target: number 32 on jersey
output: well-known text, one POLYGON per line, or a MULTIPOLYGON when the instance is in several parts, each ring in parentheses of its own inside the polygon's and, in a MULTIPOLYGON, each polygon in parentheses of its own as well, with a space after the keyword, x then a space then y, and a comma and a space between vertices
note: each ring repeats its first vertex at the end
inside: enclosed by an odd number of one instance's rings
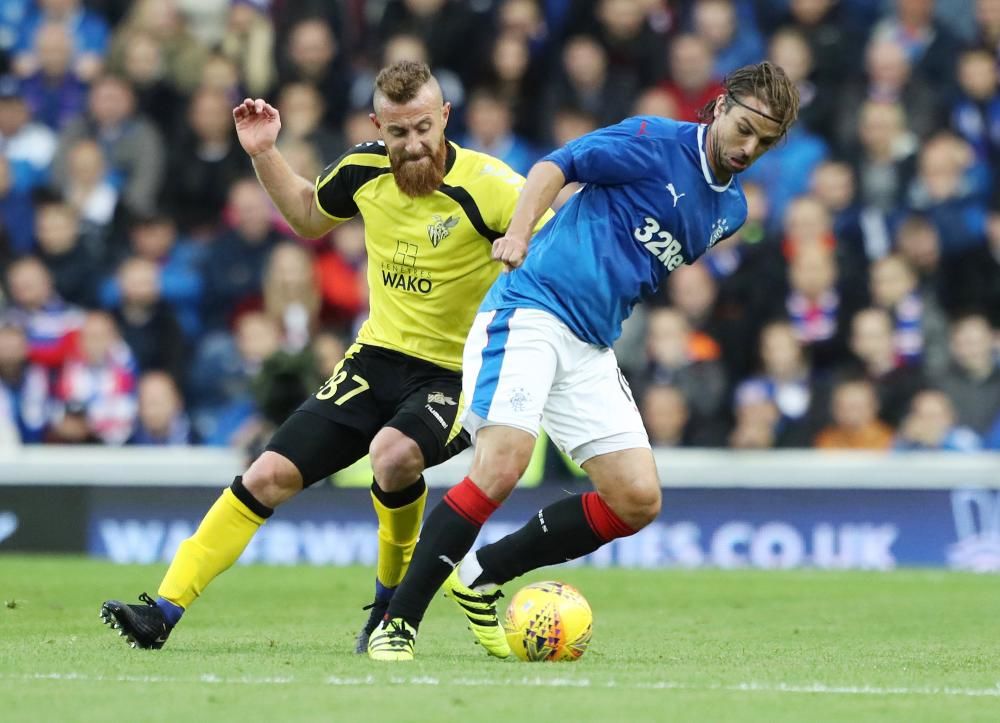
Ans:
POLYGON ((667 230, 661 230, 660 222, 650 217, 644 217, 645 226, 635 228, 634 233, 634 238, 641 243, 666 266, 668 271, 672 271, 682 264, 684 260, 681 250, 681 243, 675 239, 667 230))

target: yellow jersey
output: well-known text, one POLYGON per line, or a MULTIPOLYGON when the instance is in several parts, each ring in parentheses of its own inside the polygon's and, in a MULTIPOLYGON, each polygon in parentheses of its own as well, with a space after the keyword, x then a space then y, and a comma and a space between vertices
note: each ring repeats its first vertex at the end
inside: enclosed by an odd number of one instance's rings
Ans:
MULTIPOLYGON (((386 148, 381 142, 369 142, 352 148, 320 174, 315 183, 315 202, 322 213, 340 223, 360 214, 365 224, 370 315, 359 331, 357 342, 391 349, 456 371, 461 369, 463 344, 480 303, 503 266, 491 258, 492 242, 503 235, 509 224, 524 178, 498 159, 448 143, 445 175, 441 186, 430 195, 414 198, 401 193, 395 182, 386 148)), ((539 227, 553 215, 550 210, 540 222, 539 227)))

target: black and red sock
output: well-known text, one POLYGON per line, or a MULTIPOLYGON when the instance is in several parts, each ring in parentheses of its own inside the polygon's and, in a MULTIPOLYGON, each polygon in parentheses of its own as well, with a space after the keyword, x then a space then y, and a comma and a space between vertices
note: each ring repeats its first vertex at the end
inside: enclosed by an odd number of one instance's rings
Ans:
POLYGON ((518 530, 492 544, 483 547, 475 554, 484 572, 474 581, 473 586, 491 583, 502 584, 531 570, 576 559, 592 552, 613 539, 634 534, 634 530, 621 520, 618 516, 595 491, 562 499, 540 510, 533 519, 518 530))
POLYGON ((387 614, 390 618, 402 617, 414 627, 418 626, 431 600, 456 564, 460 562, 473 545, 482 525, 499 506, 467 477, 463 481, 448 491, 442 501, 429 514, 424 524, 406 576, 393 595, 387 614))

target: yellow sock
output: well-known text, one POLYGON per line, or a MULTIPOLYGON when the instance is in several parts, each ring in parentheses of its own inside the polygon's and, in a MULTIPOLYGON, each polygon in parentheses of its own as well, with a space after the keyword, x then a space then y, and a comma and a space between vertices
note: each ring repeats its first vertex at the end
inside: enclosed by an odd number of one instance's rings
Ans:
POLYGON ((186 609, 215 577, 227 569, 237 560, 265 519, 254 513, 227 488, 208 511, 194 535, 182 542, 158 590, 158 595, 172 603, 186 609))
POLYGON ((416 500, 397 508, 388 508, 372 493, 372 500, 379 521, 378 534, 378 549, 377 580, 386 587, 394 588, 402 581, 411 559, 419 533, 427 497, 427 491, 425 487, 422 493, 416 500))

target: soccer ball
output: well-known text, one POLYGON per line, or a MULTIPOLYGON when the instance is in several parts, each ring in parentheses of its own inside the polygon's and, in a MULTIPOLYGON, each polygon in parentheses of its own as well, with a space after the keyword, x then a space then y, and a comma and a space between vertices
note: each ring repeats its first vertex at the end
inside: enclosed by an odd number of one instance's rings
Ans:
POLYGON ((526 661, 571 661, 579 659, 585 652, 591 640, 593 616, 589 604, 579 591, 564 582, 546 581, 528 585, 519 590, 512 598, 506 612, 504 626, 508 643, 515 656, 526 661))

